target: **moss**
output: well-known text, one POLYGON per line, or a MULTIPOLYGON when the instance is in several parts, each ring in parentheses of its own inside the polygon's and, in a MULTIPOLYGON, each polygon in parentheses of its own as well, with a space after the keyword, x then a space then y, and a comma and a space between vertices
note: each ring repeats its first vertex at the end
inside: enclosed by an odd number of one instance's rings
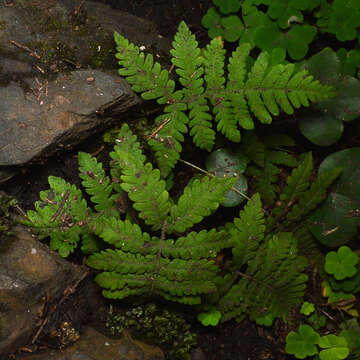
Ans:
POLYGON ((110 305, 110 309, 105 317, 106 327, 112 335, 120 334, 125 329, 130 330, 133 336, 139 338, 143 341, 148 341, 153 345, 157 345, 167 352, 172 359, 186 360, 190 359, 190 350, 196 343, 196 334, 192 333, 190 326, 184 319, 184 315, 176 311, 162 308, 152 302, 151 304, 137 306, 128 311, 124 312, 115 309, 110 305))
POLYGON ((12 235, 11 231, 11 227, 12 227, 14 223, 11 217, 10 210, 17 204, 16 199, 10 196, 3 192, 0 192, 0 235, 10 236, 12 235))

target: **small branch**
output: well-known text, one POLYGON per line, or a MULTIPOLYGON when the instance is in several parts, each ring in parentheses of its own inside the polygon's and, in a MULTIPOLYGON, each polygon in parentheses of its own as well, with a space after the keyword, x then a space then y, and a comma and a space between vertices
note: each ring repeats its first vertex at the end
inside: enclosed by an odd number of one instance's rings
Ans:
POLYGON ((13 40, 10 40, 10 43, 15 46, 22 50, 23 50, 29 53, 29 55, 38 59, 38 60, 41 59, 40 55, 37 54, 36 51, 34 51, 29 48, 28 47, 21 44, 13 40))
MULTIPOLYGON (((201 172, 209 176, 210 177, 215 177, 215 175, 193 164, 185 160, 179 159, 179 161, 201 172)), ((229 189, 244 197, 245 199, 250 200, 250 198, 244 193, 233 187, 232 187, 229 189)))
POLYGON ((60 305, 68 298, 70 294, 73 294, 80 283, 86 278, 89 273, 86 271, 75 283, 73 286, 69 286, 65 289, 63 297, 60 300, 49 312, 49 313, 43 321, 41 325, 37 331, 30 344, 34 344, 40 335, 44 327, 49 321, 51 316, 60 305))

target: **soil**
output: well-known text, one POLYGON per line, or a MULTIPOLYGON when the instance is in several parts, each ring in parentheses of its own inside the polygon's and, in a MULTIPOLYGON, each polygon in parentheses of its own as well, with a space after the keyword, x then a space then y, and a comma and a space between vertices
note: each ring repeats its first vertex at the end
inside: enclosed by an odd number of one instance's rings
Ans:
MULTIPOLYGON (((273 359, 279 360, 287 358, 284 352, 285 337, 289 330, 283 322, 277 321, 273 327, 266 329, 247 322, 239 324, 232 322, 225 323, 215 328, 198 328, 198 346, 205 355, 206 360, 248 360, 273 359)), ((201 47, 208 43, 209 39, 206 31, 201 25, 201 18, 212 4, 212 0, 175 0, 171 1, 159 0, 148 1, 144 0, 97 0, 106 3, 119 10, 129 12, 135 15, 155 22, 160 30, 160 34, 169 38, 173 37, 181 20, 185 21, 195 35, 201 47)), ((95 153, 101 146, 103 136, 99 135, 73 150, 53 158, 45 164, 29 167, 26 172, 14 178, 6 184, 0 187, 18 200, 20 206, 25 210, 33 207, 34 201, 38 200, 40 191, 48 188, 47 179, 49 175, 59 176, 72 183, 79 185, 77 158, 77 152, 80 150, 95 153)), ((284 122, 288 121, 285 117, 284 122)))

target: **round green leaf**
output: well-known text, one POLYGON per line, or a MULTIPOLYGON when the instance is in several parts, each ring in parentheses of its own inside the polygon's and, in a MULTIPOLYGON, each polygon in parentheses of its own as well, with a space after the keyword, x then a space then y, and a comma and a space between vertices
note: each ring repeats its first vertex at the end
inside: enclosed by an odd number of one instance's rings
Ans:
POLYGON ((219 322, 221 318, 221 313, 214 308, 213 307, 210 311, 201 313, 198 314, 197 319, 205 326, 216 326, 219 322))
POLYGON ((360 200, 359 196, 360 192, 360 147, 340 151, 330 155, 321 164, 319 170, 319 174, 335 168, 342 168, 342 173, 335 182, 328 197, 312 215, 309 219, 309 227, 311 231, 322 244, 333 247, 345 244, 355 236, 360 225, 360 200))
POLYGON ((311 314, 315 309, 314 304, 310 303, 306 301, 305 301, 302 306, 300 312, 301 313, 307 316, 311 314))
POLYGON ((325 270, 328 274, 332 274, 338 280, 342 280, 348 277, 352 277, 356 274, 357 270, 356 266, 359 260, 357 254, 353 252, 350 248, 346 246, 341 246, 337 252, 332 251, 327 254, 325 260, 325 270))
POLYGON ((274 316, 271 312, 267 312, 261 316, 256 317, 256 319, 255 320, 258 325, 263 326, 270 326, 273 324, 274 316))
POLYGON ((247 181, 243 174, 246 169, 247 163, 247 158, 239 152, 235 152, 228 149, 218 149, 210 154, 207 159, 205 164, 208 171, 213 173, 216 176, 221 178, 228 177, 237 177, 238 181, 233 187, 239 191, 230 190, 226 193, 224 202, 221 204, 226 207, 238 206, 245 198, 238 192, 246 193, 247 189, 247 181))
POLYGON ((244 28, 244 26, 242 22, 238 16, 234 15, 230 15, 221 19, 221 24, 224 29, 224 38, 226 41, 233 42, 237 41, 240 37, 244 28))
POLYGON ((320 337, 318 345, 322 348, 327 350, 320 350, 319 356, 321 360, 341 360, 347 358, 349 354, 349 350, 347 342, 345 338, 336 336, 336 335, 331 334, 326 336, 320 337))
POLYGON ((210 7, 207 12, 203 17, 201 21, 203 27, 210 29, 216 28, 221 26, 221 15, 214 9, 216 8, 210 7))
POLYGON ((220 11, 224 14, 237 13, 240 8, 241 4, 239 0, 213 0, 214 4, 219 7, 220 11))
POLYGON ((343 132, 344 125, 342 121, 335 118, 327 113, 307 113, 300 117, 299 126, 300 130, 305 137, 314 144, 320 146, 328 146, 333 144, 337 142, 340 138, 343 132))
POLYGON ((320 335, 312 329, 312 327, 308 325, 299 325, 299 333, 292 331, 288 334, 286 338, 286 347, 285 349, 287 353, 294 355, 299 359, 303 359, 308 356, 312 356, 318 353, 318 350, 316 346, 320 338, 320 335))

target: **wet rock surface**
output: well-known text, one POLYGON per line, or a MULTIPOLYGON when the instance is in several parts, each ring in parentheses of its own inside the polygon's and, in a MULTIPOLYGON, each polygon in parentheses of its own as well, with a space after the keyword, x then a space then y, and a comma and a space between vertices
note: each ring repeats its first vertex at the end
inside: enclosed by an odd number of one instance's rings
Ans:
POLYGON ((124 80, 116 74, 116 61, 114 57, 113 31, 117 31, 131 41, 143 45, 157 52, 168 51, 170 44, 168 40, 159 36, 156 27, 153 23, 119 11, 115 11, 106 5, 87 1, 75 2, 67 0, 55 0, 47 2, 14 0, 0 3, 0 99, 0 183, 11 178, 21 165, 31 162, 42 161, 58 151, 72 147, 96 132, 103 130, 120 119, 122 115, 141 101, 124 80))
POLYGON ((59 351, 53 351, 31 355, 17 355, 16 360, 24 359, 25 360, 112 360, 164 360, 164 353, 158 347, 154 347, 133 339, 128 332, 124 331, 123 336, 119 339, 111 339, 102 334, 90 327, 86 327, 76 343, 70 347, 59 351))
POLYGON ((12 229, 13 237, 1 236, 0 243, 0 359, 4 359, 9 354, 31 342, 41 324, 41 319, 46 305, 56 304, 64 295, 64 291, 83 277, 85 272, 81 267, 72 264, 62 259, 55 253, 50 251, 48 247, 32 237, 21 225, 12 229))

